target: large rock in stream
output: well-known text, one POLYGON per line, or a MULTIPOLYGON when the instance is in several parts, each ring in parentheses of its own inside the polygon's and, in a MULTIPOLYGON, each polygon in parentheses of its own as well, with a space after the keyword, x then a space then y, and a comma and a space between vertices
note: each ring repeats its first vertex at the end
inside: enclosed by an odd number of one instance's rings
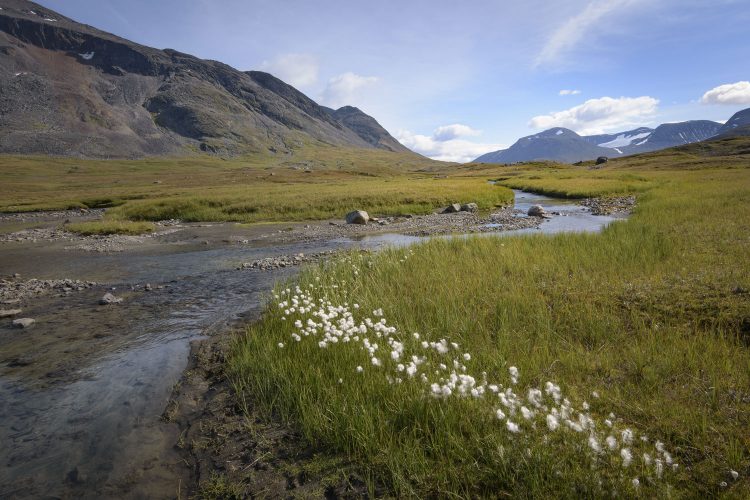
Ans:
POLYGON ((356 210, 351 212, 346 215, 346 220, 347 224, 359 224, 363 225, 367 223, 370 219, 369 214, 365 211, 360 210, 356 210))
POLYGON ((533 205, 527 210, 527 215, 531 216, 540 217, 545 217, 548 215, 547 214, 544 208, 540 205, 533 205))

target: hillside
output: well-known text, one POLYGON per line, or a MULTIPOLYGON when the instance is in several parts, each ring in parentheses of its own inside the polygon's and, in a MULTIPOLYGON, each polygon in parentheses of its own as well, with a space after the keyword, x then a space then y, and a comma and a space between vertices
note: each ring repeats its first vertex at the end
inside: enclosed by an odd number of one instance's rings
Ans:
POLYGON ((611 150, 592 144, 576 133, 571 130, 563 128, 554 128, 537 134, 521 138, 508 149, 485 154, 473 161, 485 163, 512 163, 539 160, 548 160, 572 163, 578 161, 591 159, 600 156, 609 156, 613 154, 611 150))
POLYGON ((718 133, 719 135, 732 134, 738 131, 738 135, 748 135, 748 127, 750 127, 750 108, 739 111, 736 113, 719 129, 718 133))
POLYGON ((90 157, 139 157, 151 155, 173 155, 199 151, 226 154, 258 153, 263 152, 282 153, 309 142, 341 146, 399 151, 408 151, 373 119, 355 108, 343 108, 332 113, 287 84, 267 73, 239 71, 223 63, 202 59, 170 49, 160 50, 143 46, 72 20, 34 3, 20 0, 0 0, 0 126, 4 132, 0 138, 0 153, 75 155, 90 157))

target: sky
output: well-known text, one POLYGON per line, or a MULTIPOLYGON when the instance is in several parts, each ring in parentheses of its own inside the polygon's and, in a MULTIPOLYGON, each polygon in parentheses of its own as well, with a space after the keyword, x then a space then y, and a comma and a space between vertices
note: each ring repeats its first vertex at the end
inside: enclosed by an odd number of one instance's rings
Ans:
POLYGON ((173 49, 226 63, 240 70, 263 70, 274 74, 321 104, 333 107, 353 104, 372 116, 405 145, 426 156, 449 161, 469 161, 486 152, 503 149, 521 137, 560 125, 583 135, 618 132, 642 126, 693 119, 727 120, 735 111, 750 107, 750 0, 559 0, 555 1, 451 0, 154 0, 40 0, 43 5, 73 19, 148 46, 173 49))

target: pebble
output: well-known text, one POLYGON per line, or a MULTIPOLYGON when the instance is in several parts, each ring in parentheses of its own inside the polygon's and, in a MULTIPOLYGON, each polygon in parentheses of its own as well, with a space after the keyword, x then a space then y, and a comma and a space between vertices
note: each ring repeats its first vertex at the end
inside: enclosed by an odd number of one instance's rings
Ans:
POLYGON ((312 262, 320 259, 333 253, 332 251, 326 251, 324 252, 309 254, 300 253, 295 255, 284 255, 260 259, 250 262, 243 263, 238 269, 245 269, 268 270, 297 266, 307 262, 312 262))
POLYGON ((15 316, 21 313, 23 311, 20 309, 10 309, 6 310, 0 310, 0 318, 3 318, 15 316))
POLYGON ((609 197, 591 198, 585 199, 580 202, 581 205, 588 207, 593 215, 629 214, 636 203, 636 198, 633 196, 625 196, 621 197, 609 197))
POLYGON ((121 303, 123 299, 121 298, 116 297, 111 293, 107 292, 109 293, 105 293, 103 297, 99 300, 99 304, 102 305, 107 305, 121 303))
POLYGON ((13 320, 12 325, 17 328, 23 328, 21 329, 27 328, 31 326, 35 323, 35 320, 31 318, 18 318, 20 319, 13 320))
POLYGON ((64 294, 69 293, 75 290, 84 290, 96 286, 97 282, 67 279, 49 280, 44 280, 32 279, 24 281, 11 279, 9 280, 4 279, 0 281, 0 303, 7 304, 14 304, 18 303, 22 300, 32 297, 39 296, 55 292, 64 294))

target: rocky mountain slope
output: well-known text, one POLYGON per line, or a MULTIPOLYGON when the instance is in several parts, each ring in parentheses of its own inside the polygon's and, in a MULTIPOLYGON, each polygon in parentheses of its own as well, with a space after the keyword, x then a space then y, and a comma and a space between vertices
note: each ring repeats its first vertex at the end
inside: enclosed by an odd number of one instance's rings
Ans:
POLYGON ((373 119, 355 108, 346 107, 334 111, 319 105, 297 90, 269 74, 260 72, 243 72, 216 61, 204 60, 170 49, 160 50, 140 45, 74 21, 32 2, 21 0, 0 0, 0 130, 0 152, 6 153, 128 157, 183 154, 192 151, 237 154, 269 151, 281 154, 307 142, 395 151, 408 151, 373 119))
MULTIPOLYGON (((717 135, 724 127, 719 123, 706 120, 694 120, 685 122, 662 124, 654 129, 643 127, 619 133, 581 136, 570 130, 562 128, 555 128, 520 139, 510 148, 483 155, 473 161, 489 163, 509 163, 538 160, 547 160, 572 163, 581 160, 591 160, 600 156, 617 157, 659 150, 706 140, 717 135)), ((750 122, 750 113, 745 116, 739 112, 734 122, 738 128, 746 121, 750 122)))
POLYGON ((749 135, 750 129, 750 108, 747 108, 736 113, 720 128, 718 134, 723 136, 740 135, 746 136, 749 135))

